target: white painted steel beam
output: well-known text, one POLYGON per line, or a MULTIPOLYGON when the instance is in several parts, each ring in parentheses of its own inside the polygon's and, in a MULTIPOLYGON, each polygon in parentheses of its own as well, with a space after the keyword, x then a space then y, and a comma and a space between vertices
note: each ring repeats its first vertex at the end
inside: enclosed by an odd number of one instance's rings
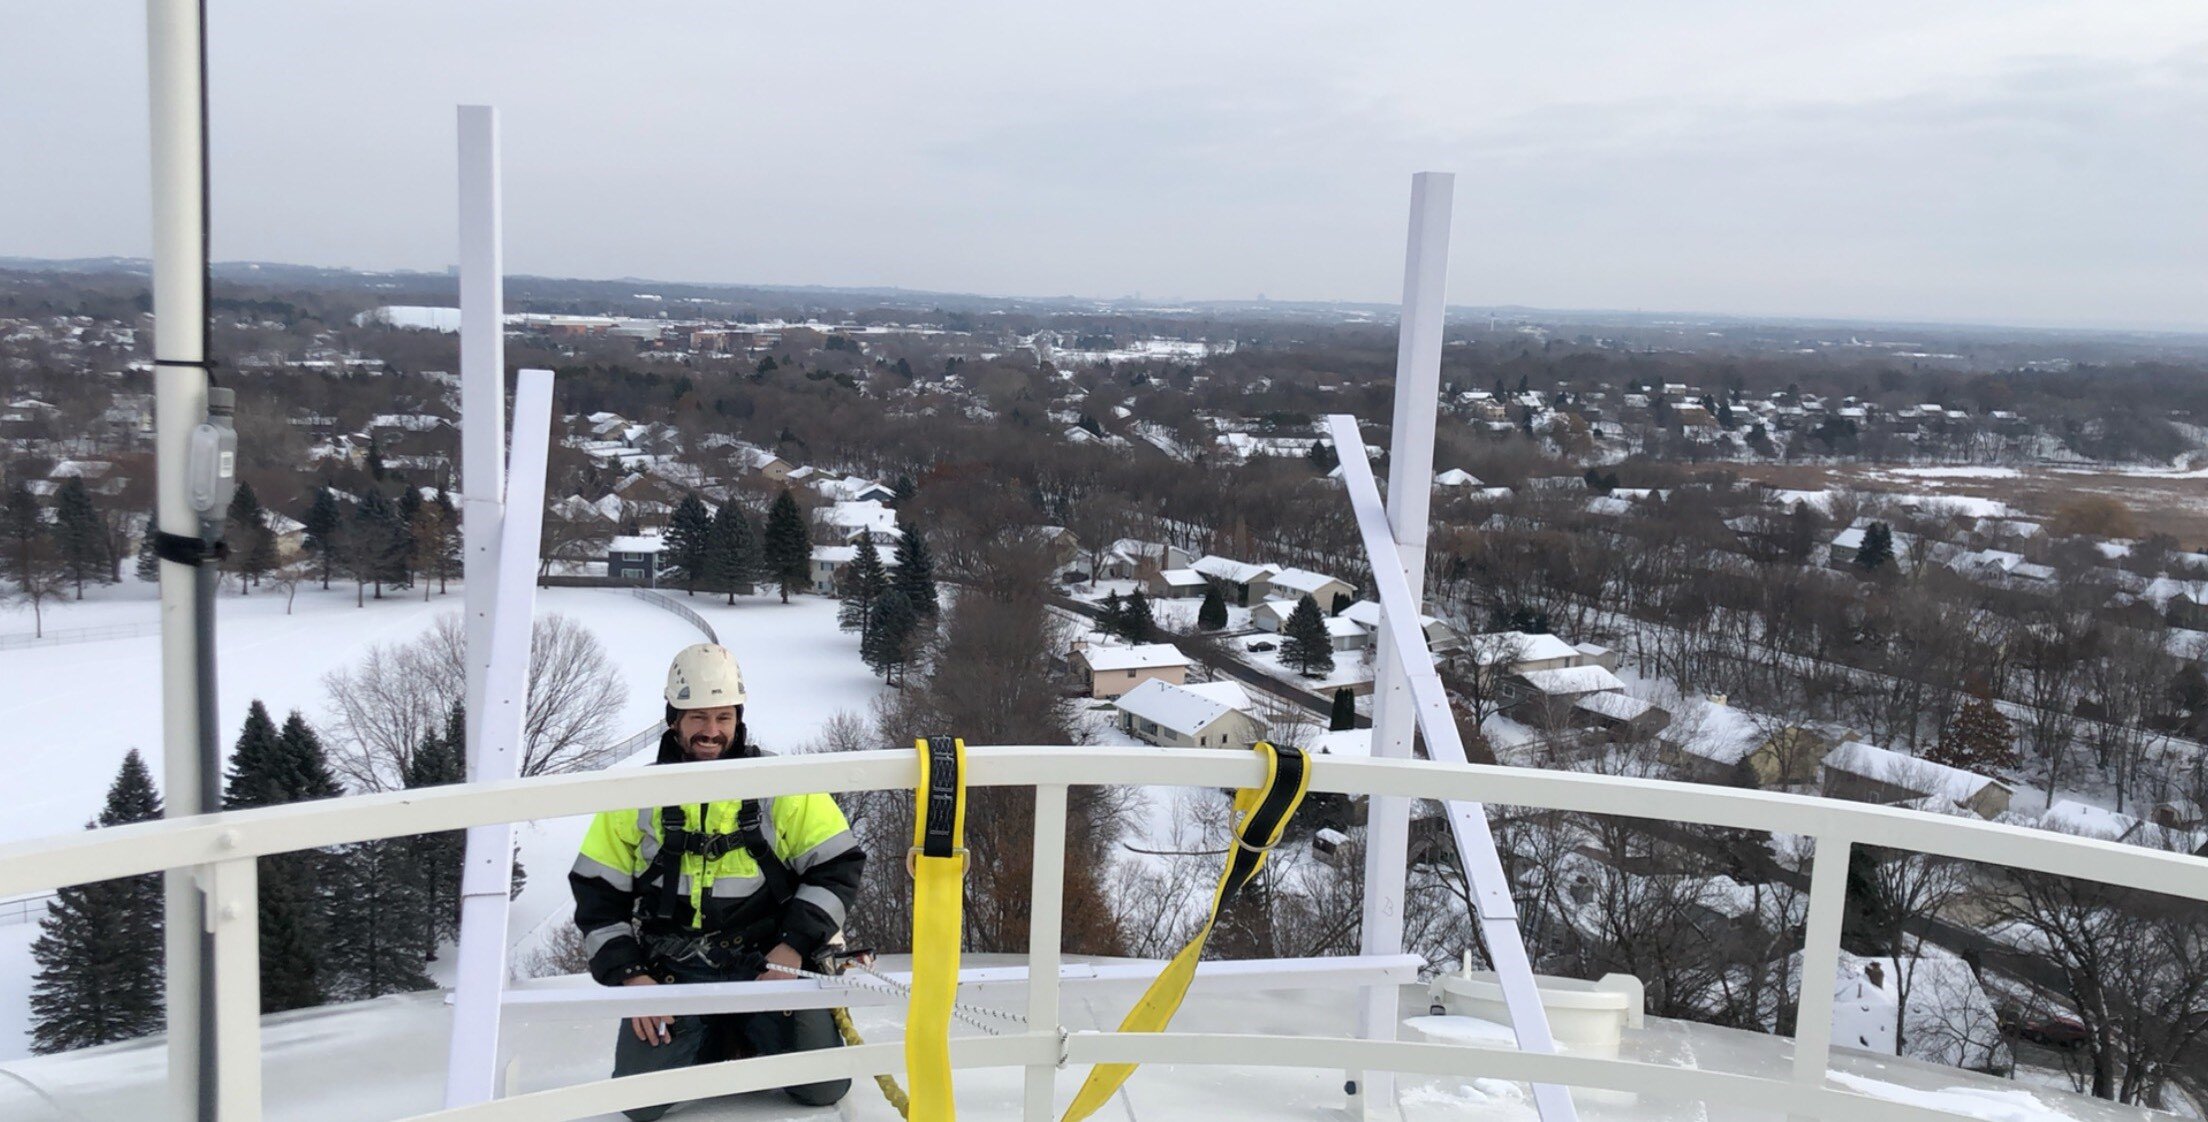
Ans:
POLYGON ((209 879, 205 930, 213 936, 214 972, 217 987, 214 1026, 217 1067, 214 1097, 218 1117, 226 1121, 259 1119, 262 1106, 261 1035, 261 1000, 256 858, 224 861, 204 868, 209 879))
POLYGON ((465 693, 470 779, 484 778, 473 771, 475 746, 481 743, 484 677, 488 662, 506 468, 503 327, 502 211, 498 117, 494 106, 460 106, 457 112, 461 414, 461 508, 463 539, 463 614, 467 648, 465 693))
MULTIPOLYGON (((1046 1034, 1054 1046, 1060 1034, 1060 988, 1064 979, 1061 962, 1062 944, 1063 882, 1069 789, 1062 785, 1047 785, 1036 789, 1032 854, 1027 977, 1041 980, 1027 987, 1027 1019, 1030 1034, 1046 1034)), ((1023 1091, 1023 1122, 1049 1122, 1055 1115, 1053 1097, 1056 1063, 1030 1065, 1025 1073, 1023 1091)))
MULTIPOLYGON (((1398 651, 1430 758, 1446 764, 1468 765, 1469 761, 1419 621, 1420 601, 1395 561, 1386 513, 1360 443, 1355 454, 1342 453, 1339 459, 1360 532, 1373 563, 1374 581, 1382 608, 1382 648, 1398 651)), ((1481 801, 1453 800, 1445 804, 1483 940, 1505 998, 1521 1052, 1553 1054, 1554 1042, 1519 928, 1511 891, 1481 801)), ((1535 1103, 1544 1122, 1574 1122, 1578 1116, 1565 1087, 1536 1083, 1533 1087, 1535 1103)), ((1357 433, 1355 417, 1339 414, 1327 418, 1338 448, 1357 433)))
POLYGON ((1830 1053, 1834 990, 1843 923, 1847 873, 1852 846, 1845 836, 1824 835, 1817 840, 1812 867, 1810 902, 1805 927, 1803 964, 1796 1018, 1793 1078, 1804 1088, 1821 1088, 1825 1082, 1830 1053))
MULTIPOLYGON (((674 1015, 856 1006, 903 1005, 904 999, 876 982, 856 976, 833 982, 809 979, 651 987, 605 987, 571 980, 518 982, 505 991, 505 1006, 515 1017, 534 1020, 601 1019, 646 1015, 674 1015)), ((1417 955, 1200 962, 1191 991, 1206 994, 1272 990, 1404 985, 1415 983, 1425 962, 1417 955)), ((1058 986, 1028 984, 1035 965, 961 969, 959 989, 961 1000, 1027 998, 1030 1025, 1044 1025, 1055 1036, 1056 1014, 1036 1019, 1035 996, 1065 989, 1087 994, 1120 991, 1138 993, 1156 979, 1164 962, 1064 963, 1055 972, 1058 986)), ((884 978, 909 986, 912 971, 882 971, 884 978)))
MULTIPOLYGON (((511 471, 506 490, 507 508, 500 522, 499 562, 480 723, 481 742, 472 745, 471 778, 475 781, 511 780, 519 774, 528 701, 528 679, 551 406, 552 371, 522 370, 517 383, 511 471)), ((470 826, 467 833, 461 892, 461 927, 445 1101, 449 1106, 482 1101, 495 1095, 501 992, 505 984, 514 828, 511 821, 470 826)))
MULTIPOLYGON (((391 792, 121 826, 0 844, 0 897, 234 859, 466 828, 484 823, 574 817, 612 808, 812 793, 913 788, 918 779, 914 752, 904 748, 585 773, 391 792)), ((1312 792, 1478 802, 1807 836, 1876 837, 1883 846, 2208 901, 2208 859, 2040 829, 1803 795, 1564 771, 1327 756, 1313 760, 1312 792)), ((1203 749, 1089 746, 1074 754, 1061 745, 968 747, 966 777, 969 787, 1110 786, 1250 787, 1263 783, 1263 763, 1252 754, 1203 749)))
MULTIPOLYGON (((1418 601, 1422 590, 1430 508, 1431 484, 1454 175, 1427 171, 1413 176, 1399 332, 1392 438, 1389 518, 1393 549, 1367 558, 1372 567, 1395 564, 1418 601)), ((1401 951, 1410 799, 1374 796, 1367 805, 1360 949, 1365 955, 1392 954, 1401 951)), ((1383 642, 1376 665, 1371 752, 1377 758, 1411 759, 1416 721, 1403 652, 1383 642)), ((1392 1073, 1347 1071, 1345 1082, 1352 1117, 1396 1114, 1392 1073)), ((1365 1039, 1394 1039, 1400 1014, 1398 993, 1390 987, 1374 987, 1359 995, 1359 1032, 1365 1039)), ((1334 433, 1338 458, 1364 460, 1363 440, 1352 425, 1347 444, 1341 431, 1334 433)))

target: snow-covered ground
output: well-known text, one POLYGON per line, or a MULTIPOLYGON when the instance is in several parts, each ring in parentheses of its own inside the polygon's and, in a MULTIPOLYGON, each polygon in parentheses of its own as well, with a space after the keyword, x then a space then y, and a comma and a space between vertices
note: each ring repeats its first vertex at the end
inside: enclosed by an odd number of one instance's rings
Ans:
MULTIPOLYGON (((96 814, 127 750, 139 747, 158 777, 161 761, 157 636, 1 650, 0 760, 9 775, 38 777, 0 786, 0 842, 75 830, 96 814)), ((408 641, 461 604, 457 583, 449 594, 424 601, 419 590, 354 608, 352 590, 301 589, 291 615, 278 595, 222 596, 217 607, 220 719, 226 740, 235 736, 251 700, 262 699, 279 721, 294 707, 319 727, 331 716, 320 680, 325 673, 352 665, 370 645, 408 641)), ((746 597, 730 608, 718 597, 687 597, 674 595, 708 620, 744 665, 752 699, 746 715, 754 739, 772 751, 789 751, 812 739, 828 718, 842 709, 864 714, 882 687, 858 659, 856 638, 835 629, 835 601, 805 595, 784 606, 772 597, 746 597)), ((629 698, 613 724, 617 736, 628 736, 659 720, 665 668, 674 651, 703 638, 689 623, 620 589, 540 588, 537 612, 566 614, 594 632, 626 680, 629 698)), ((569 911, 565 878, 586 819, 524 823, 519 830, 528 886, 513 906, 514 958, 520 962, 569 911)), ((23 1055, 36 923, 6 924, 0 912, 0 1060, 23 1055)), ((133 581, 48 613, 50 629, 155 621, 153 589, 133 581)), ((31 630, 27 611, 0 611, 0 634, 31 630)))

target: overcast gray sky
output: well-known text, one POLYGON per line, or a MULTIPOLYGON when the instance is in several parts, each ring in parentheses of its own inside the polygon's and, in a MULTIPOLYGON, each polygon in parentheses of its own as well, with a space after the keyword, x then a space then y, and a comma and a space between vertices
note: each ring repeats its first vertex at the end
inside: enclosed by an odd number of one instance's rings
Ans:
MULTIPOLYGON (((1457 172, 1452 303, 2208 328, 2208 4, 2168 2, 1620 2, 1374 4, 837 2, 813 4, 212 0, 216 257, 376 268, 441 268, 454 258, 454 104, 487 101, 504 116, 508 269, 520 273, 781 284, 882 285, 995 294, 1397 300, 1410 172, 1457 172)), ((145 255, 149 250, 143 4, 123 0, 15 1, 0 40, 0 256, 145 255)))

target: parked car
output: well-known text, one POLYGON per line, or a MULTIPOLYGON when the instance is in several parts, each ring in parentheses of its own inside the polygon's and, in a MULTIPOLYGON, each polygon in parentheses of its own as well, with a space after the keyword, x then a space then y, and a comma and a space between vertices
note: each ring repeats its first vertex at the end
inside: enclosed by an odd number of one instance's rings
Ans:
POLYGON ((1245 649, 1252 652, 1263 652, 1275 650, 1275 645, 1272 641, 1258 640, 1247 644, 1245 649))

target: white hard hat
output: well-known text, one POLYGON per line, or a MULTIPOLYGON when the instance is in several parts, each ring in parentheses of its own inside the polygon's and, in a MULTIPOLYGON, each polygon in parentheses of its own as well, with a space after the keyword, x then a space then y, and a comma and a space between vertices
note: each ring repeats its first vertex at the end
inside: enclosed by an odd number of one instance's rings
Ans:
POLYGON ((726 648, 716 644, 701 643, 685 648, 677 654, 670 665, 664 694, 666 703, 672 708, 684 710, 744 705, 746 696, 741 669, 732 655, 726 648))

